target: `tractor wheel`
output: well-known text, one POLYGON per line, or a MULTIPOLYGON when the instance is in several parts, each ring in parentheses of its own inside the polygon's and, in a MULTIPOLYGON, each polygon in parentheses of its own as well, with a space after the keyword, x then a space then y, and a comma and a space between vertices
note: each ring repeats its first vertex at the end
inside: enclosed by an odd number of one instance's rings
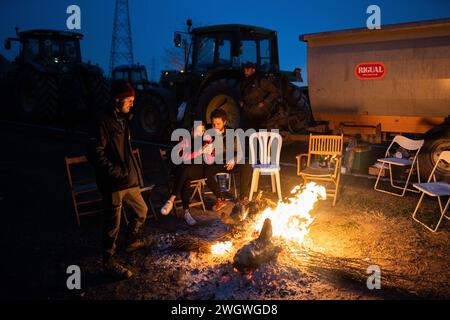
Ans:
POLYGON ((197 120, 201 120, 205 123, 211 123, 210 116, 215 109, 220 108, 226 111, 228 118, 228 125, 232 128, 241 128, 241 111, 239 105, 239 81, 235 79, 221 79, 216 81, 211 82, 200 94, 196 111, 197 120))
POLYGON ((290 119, 287 124, 290 132, 295 133, 303 131, 308 127, 310 122, 312 118, 312 114, 310 105, 307 98, 303 92, 302 89, 290 83, 289 82, 286 97, 288 108, 287 112, 290 119))
MULTIPOLYGON (((450 150, 450 129, 447 129, 444 133, 436 137, 426 140, 418 156, 421 176, 425 181, 429 176, 434 167, 435 166, 442 151, 450 150)), ((441 161, 437 168, 436 173, 437 178, 450 182, 450 164, 446 164, 445 162, 441 161)))
POLYGON ((170 129, 168 108, 162 98, 156 95, 143 93, 136 96, 134 104, 135 119, 133 119, 133 129, 135 137, 145 140, 156 141, 170 141, 170 129))
POLYGON ((62 117, 64 125, 68 129, 72 129, 81 123, 85 122, 89 115, 89 110, 86 99, 86 90, 85 90, 82 77, 77 73, 64 75, 60 82, 60 102, 62 110, 62 117))
POLYGON ((96 74, 94 75, 88 75, 86 81, 85 80, 87 91, 88 111, 91 115, 95 115, 101 113, 108 105, 111 101, 111 96, 109 83, 107 81, 101 74, 96 74))
POLYGON ((52 122, 58 119, 61 115, 58 99, 58 86, 55 78, 48 74, 40 73, 30 68, 26 68, 19 73, 15 87, 16 97, 16 114, 20 120, 33 120, 46 123, 52 122))

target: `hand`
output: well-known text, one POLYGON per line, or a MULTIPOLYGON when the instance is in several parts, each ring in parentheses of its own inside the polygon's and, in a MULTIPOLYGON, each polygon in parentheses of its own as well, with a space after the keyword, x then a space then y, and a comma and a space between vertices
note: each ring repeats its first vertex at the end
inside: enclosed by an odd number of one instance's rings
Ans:
POLYGON ((259 108, 263 108, 265 105, 266 104, 262 101, 263 102, 259 102, 258 106, 259 108))
POLYGON ((235 165, 235 161, 233 160, 232 160, 226 164, 225 167, 227 170, 228 171, 233 170, 233 169, 235 165))
POLYGON ((211 152, 212 144, 208 143, 209 144, 205 144, 202 148, 202 153, 209 153, 211 152))
POLYGON ((129 174, 128 170, 125 169, 119 166, 117 166, 112 173, 112 176, 117 179, 122 179, 126 178, 129 174))
POLYGON ((240 107, 244 107, 244 102, 242 101, 240 101, 240 107))

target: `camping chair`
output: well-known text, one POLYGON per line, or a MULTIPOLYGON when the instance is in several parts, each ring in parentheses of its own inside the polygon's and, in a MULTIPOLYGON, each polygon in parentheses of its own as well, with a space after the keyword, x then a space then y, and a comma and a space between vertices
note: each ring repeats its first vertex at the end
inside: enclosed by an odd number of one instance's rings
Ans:
MULTIPOLYGON (((200 206, 204 212, 206 211, 203 196, 203 188, 206 184, 206 178, 194 180, 190 181, 190 186, 193 190, 192 194, 191 194, 189 207, 193 207, 200 206), (198 200, 196 202, 195 199, 197 196, 198 200)), ((167 154, 167 150, 160 148, 160 154, 164 170, 168 181, 171 180, 174 176, 170 174, 170 169, 168 164, 169 162, 169 158, 167 154)), ((177 210, 181 208, 181 200, 176 200, 174 203, 174 208, 177 210)), ((170 191, 171 188, 171 184, 168 182, 168 187, 170 191)))
POLYGON ((339 187, 343 148, 343 135, 314 135, 310 134, 308 152, 307 154, 301 154, 296 156, 297 162, 297 175, 302 177, 305 185, 310 180, 327 181, 332 182, 335 186, 334 190, 330 190, 327 187, 327 194, 333 196, 333 206, 335 206, 339 187), (313 162, 312 163, 313 158, 318 156, 325 157, 330 160, 326 167, 315 166, 313 162), (306 169, 301 169, 301 160, 303 157, 307 158, 306 169), (334 166, 330 165, 334 161, 334 166))
POLYGON ((413 214, 413 219, 421 224, 431 231, 436 232, 443 218, 444 217, 450 220, 450 217, 446 215, 449 206, 450 198, 450 184, 443 182, 437 182, 436 179, 435 172, 441 160, 450 165, 450 151, 443 151, 440 155, 438 161, 434 167, 428 179, 427 183, 421 183, 413 184, 413 186, 419 190, 422 194, 417 205, 413 214), (425 195, 426 194, 432 197, 437 197, 439 205, 440 211, 441 216, 435 228, 433 229, 417 219, 416 215, 425 195), (444 208, 443 203, 441 197, 449 197, 444 208), (432 178, 434 182, 430 182, 432 178))
POLYGON ((280 157, 282 142, 282 138, 280 134, 275 132, 259 131, 251 134, 249 139, 250 151, 250 163, 252 166, 253 171, 249 199, 251 202, 254 192, 258 191, 259 175, 271 175, 272 192, 277 192, 280 202, 282 198, 280 176, 280 157), (257 163, 259 158, 259 164, 257 163))
POLYGON ((417 175, 419 184, 420 182, 420 178, 418 154, 419 154, 420 150, 424 143, 424 140, 412 140, 403 136, 398 135, 394 137, 394 138, 387 150, 384 158, 376 160, 382 164, 374 188, 375 190, 396 196, 401 197, 405 195, 406 191, 410 191, 415 193, 419 193, 419 191, 413 189, 409 189, 408 186, 412 173, 416 167, 417 175), (387 169, 389 170, 390 176, 390 183, 392 187, 398 189, 403 190, 401 194, 378 188, 378 184, 382 173, 386 165, 388 165, 387 169), (392 166, 395 166, 403 168, 410 168, 406 182, 404 186, 399 186, 394 183, 392 172, 392 166), (408 151, 414 151, 414 155, 413 160, 404 158, 397 158, 391 156, 391 150, 395 143, 404 149, 408 151))
MULTIPOLYGON (((83 216, 90 215, 103 212, 102 197, 98 189, 92 169, 85 155, 75 157, 65 157, 66 169, 71 196, 76 218, 77 225, 80 226, 80 218, 83 216), (73 168, 75 165, 80 167, 84 165, 85 166, 82 175, 79 179, 75 173, 74 175, 73 168), (86 172, 87 167, 89 172, 86 172)), ((145 185, 140 187, 141 193, 145 194, 147 202, 156 220, 157 218, 151 200, 151 194, 155 185, 145 185)), ((142 165, 139 150, 135 149, 133 153, 136 157, 142 173, 142 165)), ((124 214, 125 223, 128 224, 127 216, 124 214)))

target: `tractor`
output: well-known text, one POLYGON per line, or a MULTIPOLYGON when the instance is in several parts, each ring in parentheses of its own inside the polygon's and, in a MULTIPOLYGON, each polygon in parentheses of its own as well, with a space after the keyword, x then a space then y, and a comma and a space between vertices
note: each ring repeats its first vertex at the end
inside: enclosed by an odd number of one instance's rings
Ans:
POLYGON ((301 76, 298 69, 293 72, 283 72, 279 70, 277 35, 275 31, 259 27, 235 24, 200 27, 192 29, 192 20, 187 20, 188 32, 174 32, 174 43, 184 57, 184 68, 180 70, 166 70, 162 72, 159 85, 148 89, 151 102, 142 105, 141 110, 137 109, 137 126, 142 139, 167 140, 172 129, 179 127, 188 127, 196 120, 200 120, 207 124, 210 123, 210 113, 219 107, 227 112, 230 126, 236 128, 241 127, 241 116, 239 84, 242 77, 242 65, 248 61, 256 64, 258 74, 270 80, 281 90, 274 113, 268 121, 270 128, 300 132, 307 128, 311 119, 311 112, 308 99, 302 88, 296 86, 291 82, 300 80, 301 76))
POLYGON ((11 49, 11 44, 14 40, 20 43, 20 53, 10 65, 6 74, 7 98, 14 107, 12 116, 23 121, 30 121, 50 124, 54 124, 62 121, 66 124, 73 125, 94 114, 103 108, 109 101, 109 87, 104 77, 100 67, 87 63, 83 63, 81 58, 80 41, 84 36, 80 33, 37 29, 18 32, 16 27, 16 37, 6 39, 4 45, 7 50, 11 49))

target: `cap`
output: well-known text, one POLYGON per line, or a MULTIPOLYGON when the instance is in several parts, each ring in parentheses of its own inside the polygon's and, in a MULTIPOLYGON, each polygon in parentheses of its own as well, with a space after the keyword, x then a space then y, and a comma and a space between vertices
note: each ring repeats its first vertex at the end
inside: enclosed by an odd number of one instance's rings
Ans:
POLYGON ((247 62, 242 66, 245 68, 255 68, 256 70, 256 64, 253 62, 249 61, 247 62))
POLYGON ((135 96, 135 92, 133 88, 129 82, 125 80, 121 79, 120 80, 116 80, 112 82, 111 87, 111 94, 114 99, 126 99, 124 98, 135 96))

